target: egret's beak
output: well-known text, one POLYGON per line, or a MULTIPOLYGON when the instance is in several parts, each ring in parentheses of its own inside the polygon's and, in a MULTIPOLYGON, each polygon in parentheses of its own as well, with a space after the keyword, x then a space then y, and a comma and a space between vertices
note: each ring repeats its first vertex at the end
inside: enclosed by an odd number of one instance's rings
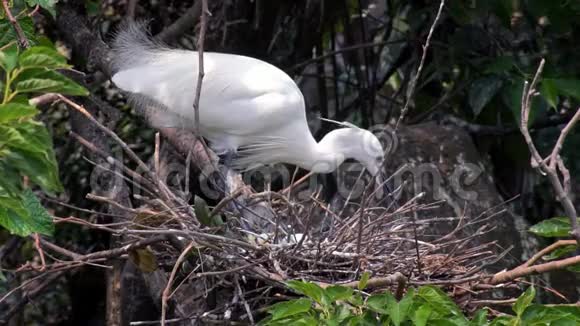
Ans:
POLYGON ((375 194, 375 198, 378 200, 382 200, 385 195, 385 190, 383 186, 384 179, 385 179, 383 174, 382 172, 378 172, 375 176, 375 188, 374 192, 375 194))
POLYGON ((386 182, 387 178, 382 169, 377 169, 373 175, 374 175, 375 181, 374 197, 380 202, 378 203, 382 203, 384 199, 388 196, 393 194, 393 193, 388 184, 388 182, 386 182))

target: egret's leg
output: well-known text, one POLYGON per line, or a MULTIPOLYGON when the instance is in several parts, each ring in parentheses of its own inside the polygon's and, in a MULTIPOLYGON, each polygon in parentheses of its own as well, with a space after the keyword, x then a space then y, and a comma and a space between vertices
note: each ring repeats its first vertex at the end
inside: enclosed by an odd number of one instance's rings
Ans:
POLYGON ((236 155, 236 151, 231 149, 229 149, 220 157, 223 162, 224 166, 228 168, 231 168, 231 164, 233 161, 236 155))
POLYGON ((379 205, 382 204, 388 197, 387 205, 386 207, 394 206, 395 210, 399 208, 397 201, 396 195, 389 184, 389 181, 383 181, 386 180, 386 176, 381 172, 376 176, 375 183, 375 187, 378 187, 377 191, 377 196, 379 199, 379 205))
POLYGON ((391 186, 390 187, 389 182, 385 182, 384 184, 384 188, 385 196, 389 198, 390 200, 387 207, 389 207, 393 206, 395 211, 396 210, 399 209, 399 206, 397 202, 397 198, 395 193, 391 186))
POLYGON ((218 154, 219 159, 220 163, 218 167, 219 168, 219 172, 215 181, 218 186, 226 195, 230 193, 232 189, 228 189, 228 183, 227 179, 229 171, 231 171, 232 164, 234 159, 236 155, 236 150, 228 149, 218 154))

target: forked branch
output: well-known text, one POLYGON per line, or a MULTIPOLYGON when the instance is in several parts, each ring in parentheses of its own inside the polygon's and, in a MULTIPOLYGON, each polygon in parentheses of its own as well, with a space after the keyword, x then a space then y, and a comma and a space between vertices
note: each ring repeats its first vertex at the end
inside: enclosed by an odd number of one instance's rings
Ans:
POLYGON ((545 63, 545 59, 542 59, 531 84, 526 81, 523 89, 521 105, 521 114, 520 129, 532 156, 531 161, 532 167, 538 168, 543 175, 547 175, 556 194, 556 199, 562 204, 563 208, 571 223, 571 236, 575 238, 578 244, 580 244, 580 231, 577 220, 577 213, 569 193, 570 176, 568 171, 565 167, 560 154, 564 142, 569 132, 576 124, 580 118, 580 108, 578 108, 575 114, 572 118, 562 130, 558 139, 549 157, 545 159, 539 153, 531 137, 528 126, 529 115, 533 98, 538 95, 536 88, 545 63), (563 176, 560 180, 559 172, 563 176))

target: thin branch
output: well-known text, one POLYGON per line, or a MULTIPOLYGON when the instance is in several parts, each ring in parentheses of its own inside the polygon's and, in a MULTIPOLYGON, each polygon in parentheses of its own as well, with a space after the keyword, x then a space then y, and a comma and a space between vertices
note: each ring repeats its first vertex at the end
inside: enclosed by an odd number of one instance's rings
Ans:
POLYGON ((183 261, 184 261, 187 254, 194 246, 196 242, 191 241, 189 245, 185 248, 179 256, 173 268, 166 286, 163 292, 162 297, 161 323, 162 326, 166 326, 166 318, 167 302, 170 297, 172 284, 176 274, 183 261))
MULTIPOLYGON (((393 274, 385 277, 370 278, 366 283, 365 289, 370 289, 382 287, 395 284, 403 284, 407 282, 407 278, 400 272, 397 272, 393 274)), ((341 286, 352 288, 357 288, 361 285, 360 281, 353 281, 355 282, 342 283, 341 286)), ((321 282, 317 282, 320 287, 325 288, 336 284, 327 283, 321 282)))
POLYGON ((417 82, 422 72, 427 53, 430 45, 430 42, 436 26, 440 18, 443 9, 445 4, 445 0, 441 0, 439 8, 436 16, 431 27, 424 45, 422 45, 422 55, 419 66, 415 75, 411 82, 406 101, 404 106, 398 119, 394 129, 396 131, 400 123, 404 118, 407 112, 410 101, 413 98, 417 82))
POLYGON ((200 139, 199 118, 199 105, 202 86, 202 82, 204 77, 204 56, 203 54, 204 50, 204 46, 205 36, 207 25, 207 15, 208 9, 207 0, 201 0, 202 5, 201 14, 201 21, 200 32, 198 36, 197 52, 198 54, 198 76, 195 96, 194 100, 195 120, 195 128, 196 136, 200 139))
POLYGON ((519 268, 524 268, 528 267, 532 265, 537 261, 554 250, 563 246, 574 245, 576 245, 576 240, 560 240, 543 249, 534 255, 527 261, 523 264, 518 267, 519 268))
POLYGON ((11 12, 8 4, 8 0, 1 0, 3 8, 10 23, 13 27, 17 36, 18 42, 20 47, 24 49, 29 47, 30 43, 21 27, 18 22, 14 17, 11 12))

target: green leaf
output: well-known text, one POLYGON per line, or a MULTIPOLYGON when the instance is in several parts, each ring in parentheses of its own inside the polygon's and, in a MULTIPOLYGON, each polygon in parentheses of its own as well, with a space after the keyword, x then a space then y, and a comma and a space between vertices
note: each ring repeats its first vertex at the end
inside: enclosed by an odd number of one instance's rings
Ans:
POLYGON ((16 91, 20 93, 43 92, 53 92, 66 95, 81 96, 85 96, 89 94, 87 90, 70 79, 54 71, 45 71, 31 78, 21 80, 16 83, 16 91))
POLYGON ((484 73, 491 74, 496 74, 508 72, 511 70, 515 63, 514 58, 510 56, 502 56, 496 58, 484 68, 484 73))
POLYGON ((202 225, 207 226, 212 226, 212 221, 210 217, 210 213, 206 201, 202 198, 196 195, 194 197, 194 210, 197 218, 202 225))
POLYGON ((554 87, 561 93, 576 99, 576 100, 580 100, 580 79, 550 79, 554 87))
POLYGON ((59 1, 57 0, 26 0, 27 4, 32 7, 38 5, 48 11, 53 17, 53 19, 56 15, 55 8, 55 4, 59 1))
POLYGON ((462 324, 457 324, 456 321, 449 319, 433 319, 429 320, 429 325, 432 326, 455 326, 460 325, 462 324))
POLYGON ((427 325, 427 321, 428 321, 432 313, 432 308, 428 305, 421 305, 415 312, 413 316, 412 315, 413 324, 417 326, 423 326, 427 325))
POLYGON ((574 265, 569 266, 565 269, 567 270, 574 273, 580 273, 580 264, 576 264, 574 265))
POLYGON ((339 326, 351 316, 352 316, 352 312, 351 311, 347 305, 342 304, 338 306, 327 320, 325 320, 327 325, 335 325, 339 326))
POLYGON ((474 116, 476 117, 480 114, 483 109, 493 98, 498 92, 501 88, 503 84, 503 80, 499 76, 495 75, 490 75, 478 79, 474 81, 471 85, 469 92, 469 103, 472 108, 474 116))
POLYGON ((366 286, 370 277, 371 273, 367 271, 363 273, 359 282, 358 286, 357 286, 359 290, 363 290, 366 286))
POLYGON ((367 304, 370 309, 379 313, 388 315, 394 325, 398 326, 407 319, 411 307, 413 303, 414 291, 411 289, 400 302, 397 302, 391 293, 387 292, 383 294, 369 297, 367 304))
MULTIPOLYGON (((16 197, 19 196, 22 190, 22 177, 17 169, 13 166, 6 164, 6 162, 0 159, 0 171, 2 171, 2 177, 0 177, 0 196, 16 197)), ((0 151, 0 157, 2 154, 0 151)))
POLYGON ((470 326, 483 326, 488 325, 487 315, 488 311, 485 309, 479 309, 475 314, 471 322, 470 321, 470 326))
POLYGON ((550 107, 556 109, 558 105, 559 102, 558 97, 558 91, 556 86, 553 81, 554 80, 546 79, 544 80, 543 80, 540 87, 540 91, 541 95, 545 98, 550 107))
POLYGON ((43 190, 49 193, 63 191, 58 176, 58 166, 52 144, 52 140, 47 130, 42 123, 31 120, 18 124, 14 127, 9 127, 6 125, 0 125, 0 145, 5 147, 2 157, 2 161, 8 166, 14 167, 20 171, 20 174, 28 176, 33 183, 41 186, 43 190))
POLYGON ((32 117, 36 115, 39 111, 34 107, 29 105, 25 105, 17 103, 7 103, 9 104, 0 105, 0 123, 8 123, 13 121, 32 117))
POLYGON ((29 48, 22 53, 19 58, 19 64, 22 69, 33 68, 44 68, 57 69, 70 68, 66 61, 66 58, 60 54, 55 50, 48 47, 42 46, 36 46, 29 48))
POLYGON ((385 293, 371 296, 367 299, 367 305, 370 310, 383 314, 389 314, 388 307, 397 303, 395 298, 388 292, 385 293))
POLYGON ((16 91, 20 93, 41 92, 53 92, 59 89, 63 85, 58 81, 47 79, 32 78, 23 81, 16 84, 16 91))
POLYGON ((516 322, 519 320, 512 316, 502 316, 493 320, 490 326, 497 326, 512 325, 516 325, 516 322))
POLYGON ((580 308, 574 307, 545 306, 534 304, 527 308, 521 317, 523 324, 528 325, 578 325, 580 322, 580 308))
POLYGON ((56 193, 62 191, 62 186, 58 178, 58 172, 56 162, 52 161, 46 161, 42 155, 36 153, 24 152, 10 152, 5 158, 7 164, 17 166, 19 171, 22 176, 28 176, 31 182, 41 187, 46 192, 51 195, 56 193))
MULTIPOLYGON (((7 19, 0 19, 0 48, 4 46, 9 43, 17 40, 17 36, 14 29, 10 23, 7 19)), ((31 44, 35 44, 36 34, 33 21, 31 17, 25 15, 20 18, 19 17, 18 22, 24 33, 24 34, 31 44)))
POLYGON ((536 292, 534 286, 530 286, 517 300, 511 309, 518 315, 516 316, 521 317, 524 312, 529 305, 531 304, 535 297, 536 292))
POLYGON ((571 229, 570 220, 566 217, 555 217, 550 219, 543 221, 535 225, 530 228, 530 232, 543 237, 564 237, 569 236, 571 229))
POLYGON ((364 301, 361 295, 355 292, 351 298, 348 298, 348 302, 352 305, 357 306, 362 306, 364 303, 364 301))
MULTIPOLYGON (((522 78, 517 78, 509 83, 506 83, 502 89, 501 97, 506 106, 511 110, 515 120, 519 126, 521 119, 521 104, 524 81, 522 78)), ((534 123, 537 116, 541 115, 542 112, 547 110, 548 104, 544 98, 540 97, 533 97, 528 120, 528 125, 532 125, 534 123)))
POLYGON ((338 300, 345 300, 350 299, 353 295, 354 290, 350 288, 342 286, 334 285, 336 286, 331 286, 325 289, 324 290, 324 291, 327 296, 329 300, 329 301, 334 302, 338 300))
POLYGON ((42 205, 30 189, 26 189, 24 192, 23 205, 32 221, 31 225, 31 229, 35 232, 47 235, 52 235, 54 232, 54 226, 53 221, 51 216, 42 205))
POLYGON ((301 294, 309 297, 319 304, 323 305, 327 302, 323 302, 323 297, 325 296, 324 291, 321 287, 314 283, 292 280, 287 282, 287 286, 299 294, 301 294))
POLYGON ((304 298, 292 300, 277 303, 268 308, 268 313, 272 315, 272 320, 276 320, 284 318, 309 311, 312 305, 312 301, 308 299, 304 298))
POLYGON ((100 4, 98 0, 87 0, 85 3, 86 11, 88 16, 95 16, 100 14, 100 4))
POLYGON ((13 70, 16 66, 18 61, 18 47, 16 43, 12 44, 14 45, 8 47, 1 51, 0 52, 0 66, 4 71, 9 72, 13 70))
POLYGON ((0 196, 0 224, 11 233, 24 237, 34 233, 39 233, 47 235, 52 235, 54 231, 54 225, 51 217, 29 189, 23 192, 21 200, 4 196, 0 196))
POLYGON ((405 295, 398 304, 398 313, 400 317, 400 321, 401 323, 408 319, 414 300, 415 292, 413 288, 409 288, 409 289, 405 295))
POLYGON ((449 316, 453 315, 458 316, 463 316, 462 312, 452 300, 440 289, 436 287, 432 286, 424 286, 418 289, 417 296, 420 298, 427 304, 431 306, 432 309, 443 316, 449 316))

